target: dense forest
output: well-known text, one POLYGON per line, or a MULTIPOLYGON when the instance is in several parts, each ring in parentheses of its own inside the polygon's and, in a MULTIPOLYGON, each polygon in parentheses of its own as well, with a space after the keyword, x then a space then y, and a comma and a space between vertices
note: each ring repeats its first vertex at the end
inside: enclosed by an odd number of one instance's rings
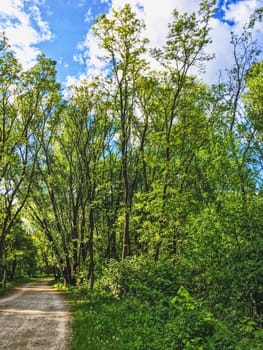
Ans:
POLYGON ((212 59, 205 51, 211 41, 209 23, 214 13, 213 1, 201 1, 199 13, 181 14, 174 10, 165 46, 160 49, 149 48, 148 39, 143 37, 144 25, 128 5, 96 20, 93 31, 103 50, 106 67, 102 74, 63 91, 56 79, 56 62, 41 54, 32 68, 24 71, 3 33, 0 42, 0 194, 1 198, 0 227, 0 288, 19 275, 33 275, 40 272, 54 273, 57 278, 63 278, 67 287, 75 286, 90 295, 88 289, 98 290, 119 300, 130 300, 144 319, 140 329, 154 329, 154 336, 142 335, 136 346, 127 344, 120 349, 260 349, 263 341, 262 323, 263 273, 262 259, 263 245, 263 191, 263 62, 259 60, 259 47, 249 30, 262 19, 262 9, 258 10, 240 36, 232 34, 233 66, 217 84, 209 85, 201 81, 192 73, 205 69, 206 62, 212 59), (149 54, 161 68, 154 72, 147 59, 149 54))

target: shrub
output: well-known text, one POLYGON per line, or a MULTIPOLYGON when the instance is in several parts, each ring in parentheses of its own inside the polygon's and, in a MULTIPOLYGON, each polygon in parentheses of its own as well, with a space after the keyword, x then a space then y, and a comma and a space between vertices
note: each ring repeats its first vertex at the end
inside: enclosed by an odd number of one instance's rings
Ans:
POLYGON ((174 296, 179 287, 177 279, 176 269, 171 263, 170 261, 162 261, 154 262, 151 258, 145 257, 131 257, 119 262, 114 260, 111 260, 105 269, 104 275, 100 282, 100 286, 104 289, 111 292, 115 296, 119 298, 126 297, 133 297, 149 301, 151 303, 155 303, 156 301, 168 296, 174 296))

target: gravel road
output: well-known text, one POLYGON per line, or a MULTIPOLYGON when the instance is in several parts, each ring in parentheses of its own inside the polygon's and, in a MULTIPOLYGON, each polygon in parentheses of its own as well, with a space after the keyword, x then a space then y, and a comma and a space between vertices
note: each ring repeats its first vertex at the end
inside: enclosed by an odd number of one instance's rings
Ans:
POLYGON ((49 285, 50 280, 47 279, 30 283, 16 288, 14 292, 10 296, 0 299, 0 350, 65 350, 69 349, 70 333, 70 316, 66 302, 60 293, 53 290, 49 285))

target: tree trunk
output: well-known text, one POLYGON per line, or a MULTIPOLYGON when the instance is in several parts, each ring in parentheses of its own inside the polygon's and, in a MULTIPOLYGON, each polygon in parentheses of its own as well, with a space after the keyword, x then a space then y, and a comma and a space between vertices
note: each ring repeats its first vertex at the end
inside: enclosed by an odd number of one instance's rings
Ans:
POLYGON ((95 274, 94 253, 94 249, 93 240, 95 224, 94 219, 94 210, 91 206, 89 218, 89 241, 88 245, 89 255, 89 268, 88 272, 87 279, 90 280, 90 289, 93 289, 95 280, 95 274))
POLYGON ((126 257, 131 255, 130 244, 129 230, 130 218, 129 208, 125 208, 125 213, 124 226, 123 239, 122 254, 122 258, 124 259, 126 257))
MULTIPOLYGON (((130 242, 130 234, 129 230, 130 222, 130 202, 131 202, 129 197, 129 181, 127 165, 127 140, 128 142, 127 138, 123 143, 122 148, 122 180, 123 186, 124 208, 124 226, 123 231, 122 252, 122 260, 126 257, 131 255, 130 242)), ((125 135, 124 140, 126 137, 125 135)))
POLYGON ((16 254, 12 262, 10 277, 10 280, 14 280, 16 271, 17 263, 17 259, 16 254))
POLYGON ((6 265, 3 265, 1 271, 0 271, 1 273, 0 278, 1 276, 0 288, 6 288, 6 281, 7 283, 6 278, 7 269, 6 265))

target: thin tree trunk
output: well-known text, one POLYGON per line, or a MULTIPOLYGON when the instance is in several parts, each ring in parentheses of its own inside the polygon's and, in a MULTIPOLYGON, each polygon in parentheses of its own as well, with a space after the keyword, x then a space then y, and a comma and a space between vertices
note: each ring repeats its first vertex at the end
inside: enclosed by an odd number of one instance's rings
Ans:
POLYGON ((90 280, 90 289, 93 289, 95 280, 95 272, 94 253, 94 246, 93 241, 95 224, 94 219, 94 210, 91 206, 89 218, 89 241, 88 245, 89 255, 89 268, 88 272, 87 279, 90 280))

